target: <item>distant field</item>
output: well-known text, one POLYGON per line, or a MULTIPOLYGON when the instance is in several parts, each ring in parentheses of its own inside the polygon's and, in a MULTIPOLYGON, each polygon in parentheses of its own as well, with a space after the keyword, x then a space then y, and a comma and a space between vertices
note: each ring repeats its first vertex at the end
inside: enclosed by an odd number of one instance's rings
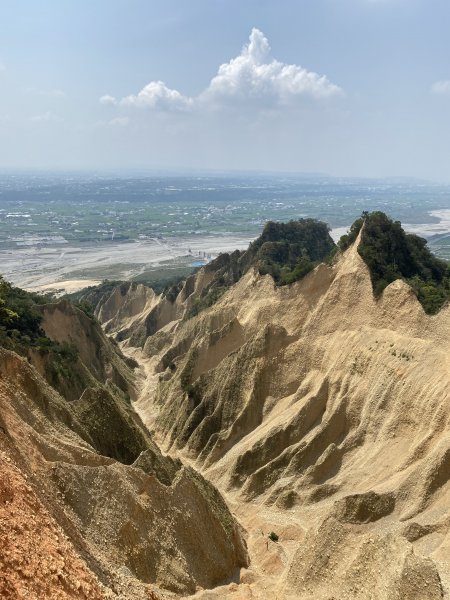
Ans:
POLYGON ((245 247, 258 234, 267 220, 285 221, 307 216, 325 221, 334 229, 344 230, 365 210, 383 210, 412 230, 428 237, 437 254, 450 258, 450 197, 450 187, 395 181, 346 180, 321 177, 269 176, 234 176, 107 178, 82 175, 0 175, 0 254, 2 272, 15 283, 28 286, 49 284, 59 280, 121 278, 146 280, 172 273, 189 272, 199 261, 208 260, 222 251, 245 247))

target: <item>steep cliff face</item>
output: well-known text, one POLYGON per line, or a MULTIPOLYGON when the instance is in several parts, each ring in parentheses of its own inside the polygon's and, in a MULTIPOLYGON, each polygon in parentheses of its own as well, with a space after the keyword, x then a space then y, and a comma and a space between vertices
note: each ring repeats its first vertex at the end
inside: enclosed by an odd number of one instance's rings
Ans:
MULTIPOLYGON (((182 301, 180 296, 177 303, 162 294, 158 295, 151 289, 141 284, 129 283, 123 283, 114 288, 111 293, 103 294, 95 306, 95 315, 107 333, 114 335, 118 341, 123 341, 125 345, 142 346, 147 338, 170 323, 179 319, 183 313, 182 301)), ((91 299, 88 294, 85 299, 91 299)))
MULTIPOLYGON (((143 584, 154 584, 179 593, 194 592, 198 586, 210 588, 233 576, 235 571, 246 564, 246 551, 238 526, 217 490, 189 467, 184 467, 179 461, 163 456, 136 415, 105 389, 94 388, 86 391, 80 399, 69 403, 51 389, 28 363, 13 353, 1 350, 0 355, 0 441, 2 454, 1 473, 2 504, 8 503, 11 519, 3 522, 0 531, 1 541, 24 548, 31 543, 36 528, 48 526, 58 532, 50 551, 59 552, 62 530, 69 539, 62 549, 62 558, 54 563, 62 573, 53 589, 43 575, 36 580, 31 575, 37 567, 35 563, 21 575, 14 572, 18 564, 13 549, 3 563, 0 582, 13 598, 40 597, 36 590, 52 589, 48 597, 102 597, 106 592, 123 597, 147 598, 152 588, 143 584), (21 504, 17 517, 24 521, 29 518, 34 525, 15 527, 15 500, 21 504), (76 576, 84 592, 77 592, 76 576), (72 564, 70 556, 80 557, 72 564)), ((46 534, 35 538, 38 552, 43 553, 47 545, 46 534)))
POLYGON ((122 343, 124 347, 143 347, 146 341, 156 333, 171 329, 183 317, 214 279, 220 276, 222 269, 218 264, 201 270, 196 276, 189 277, 178 286, 164 294, 157 295, 152 289, 142 284, 130 283, 122 283, 107 291, 100 294, 92 292, 87 293, 82 297, 86 301, 92 303, 95 307, 95 316, 106 332, 122 343))
POLYGON ((56 388, 69 400, 78 399, 86 387, 97 382, 101 384, 111 383, 129 397, 135 397, 135 376, 133 372, 133 363, 124 357, 118 346, 111 341, 105 334, 97 321, 91 318, 68 301, 62 300, 56 303, 47 304, 38 307, 43 317, 41 326, 47 336, 54 341, 67 344, 76 350, 76 354, 67 373, 62 373, 60 377, 51 372, 51 365, 39 360, 39 356, 32 356, 32 362, 49 381, 56 388))
POLYGON ((1 548, 0 597, 5 600, 16 600, 20 598, 40 598, 98 600, 106 597, 105 590, 71 543, 66 538, 63 531, 41 501, 27 480, 28 476, 17 467, 11 459, 8 447, 1 439, 0 498, 0 532, 1 548))
MULTIPOLYGON (((442 409, 442 401, 448 398, 448 353, 450 342, 449 309, 444 309, 435 317, 426 316, 409 287, 400 280, 391 284, 378 302, 374 299, 367 269, 353 246, 333 267, 321 266, 302 281, 287 288, 276 288, 270 278, 251 274, 244 278, 212 308, 193 319, 180 323, 153 361, 160 378, 156 395, 147 399, 151 410, 158 409, 156 425, 168 444, 189 450, 203 466, 222 473, 228 485, 239 488, 250 497, 268 492, 272 502, 290 488, 290 472, 293 485, 305 489, 299 478, 305 476, 306 467, 317 467, 317 461, 333 442, 328 462, 344 463, 346 454, 375 431, 379 439, 386 427, 385 439, 391 443, 392 436, 417 439, 420 429, 424 437, 430 422, 423 419, 425 401, 429 417, 442 409), (386 424, 387 411, 378 409, 394 397, 395 401, 386 424), (430 394, 427 372, 433 374, 433 389, 430 394), (409 420, 405 424, 402 402, 408 408, 409 420)), ((309 472, 307 480, 311 482, 316 478, 309 472)))
POLYGON ((148 337, 141 355, 149 377, 136 406, 144 421, 155 430, 165 450, 189 456, 203 473, 243 507, 264 506, 281 520, 287 515, 306 533, 305 544, 281 546, 289 558, 278 570, 273 585, 282 598, 443 598, 450 585, 450 565, 448 561, 450 480, 450 438, 447 425, 450 418, 450 307, 443 308, 435 317, 426 315, 411 288, 399 279, 388 286, 378 300, 374 298, 369 270, 354 245, 329 266, 321 265, 302 280, 287 287, 276 287, 271 277, 250 270, 213 305, 190 319, 183 318, 148 337))

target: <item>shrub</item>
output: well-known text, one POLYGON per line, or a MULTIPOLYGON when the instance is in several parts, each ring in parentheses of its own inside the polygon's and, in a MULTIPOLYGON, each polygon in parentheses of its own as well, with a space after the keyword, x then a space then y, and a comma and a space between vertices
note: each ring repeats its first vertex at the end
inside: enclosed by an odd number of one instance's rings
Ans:
POLYGON ((350 230, 340 238, 338 242, 338 246, 341 251, 344 251, 352 245, 356 240, 362 227, 364 222, 364 218, 366 217, 368 213, 363 213, 363 216, 355 221, 351 226, 350 230))

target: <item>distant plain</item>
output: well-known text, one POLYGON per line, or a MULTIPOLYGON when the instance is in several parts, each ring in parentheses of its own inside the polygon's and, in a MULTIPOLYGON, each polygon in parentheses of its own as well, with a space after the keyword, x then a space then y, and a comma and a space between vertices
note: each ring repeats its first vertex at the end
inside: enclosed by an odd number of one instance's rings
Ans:
POLYGON ((285 221, 305 217, 317 218, 328 223, 336 240, 363 211, 381 210, 401 221, 407 230, 427 238, 433 252, 450 260, 450 186, 400 179, 388 180, 341 179, 319 176, 234 174, 182 175, 138 175, 115 177, 102 175, 9 173, 0 175, 0 262, 3 276, 17 285, 30 289, 70 289, 109 279, 130 279, 151 282, 186 275, 221 252, 245 248, 260 232, 267 220, 285 221))

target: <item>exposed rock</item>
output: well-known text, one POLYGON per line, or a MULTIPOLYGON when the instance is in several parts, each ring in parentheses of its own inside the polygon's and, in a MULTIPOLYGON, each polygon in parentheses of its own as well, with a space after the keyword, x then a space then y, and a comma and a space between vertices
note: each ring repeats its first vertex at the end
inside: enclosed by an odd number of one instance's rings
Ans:
POLYGON ((371 491, 363 494, 356 494, 345 497, 335 503, 334 508, 334 514, 339 521, 346 523, 367 523, 376 521, 392 513, 395 507, 395 497, 393 493, 381 494, 371 491))
POLYGON ((2 450, 0 473, 0 597, 4 600, 23 600, 47 598, 58 600, 74 599, 99 600, 107 597, 100 583, 73 546, 66 538, 60 527, 39 499, 32 487, 27 482, 22 472, 12 462, 2 450))
POLYGON ((118 346, 108 339, 98 323, 65 299, 55 303, 37 306, 43 315, 42 327, 48 337, 57 342, 63 342, 69 344, 76 349, 77 357, 67 368, 67 372, 61 373, 55 372, 54 365, 50 363, 45 356, 37 352, 31 352, 31 362, 53 387, 59 391, 66 399, 73 400, 78 399, 86 388, 95 385, 110 382, 125 394, 131 398, 135 396, 135 377, 118 346))
MULTIPOLYGON (((194 592, 197 587, 212 587, 231 577, 236 570, 247 564, 247 554, 240 530, 218 491, 193 470, 168 457, 163 457, 138 418, 126 404, 121 405, 105 390, 87 390, 78 402, 68 403, 52 390, 30 365, 12 352, 0 350, 0 407, 1 445, 7 459, 21 465, 22 472, 45 508, 69 537, 76 553, 86 561, 86 577, 94 591, 97 576, 115 594, 123 583, 116 581, 116 571, 124 565, 133 575, 134 591, 118 597, 147 598, 145 584, 154 584, 181 593, 194 592)), ((2 460, 0 495, 3 507, 15 502, 17 491, 10 483, 10 476, 2 460)), ((36 597, 103 597, 100 591, 77 596, 62 585, 64 593, 37 593, 36 597)), ((1 572, 6 582, 22 577, 11 572, 15 563, 9 561, 1 572)), ((16 531, 16 543, 25 544, 26 528, 16 531)), ((36 513, 36 528, 45 528, 45 524, 36 513)), ((3 535, 13 536, 8 528, 3 535)), ((5 597, 35 597, 10 595, 5 597)), ((43 569, 43 582, 47 572, 43 569)))
MULTIPOLYGON (((148 378, 136 406, 144 422, 155 430, 166 451, 186 456, 243 509, 238 512, 246 525, 254 501, 282 520, 285 513, 307 532, 305 547, 294 549, 280 537, 279 551, 270 577, 262 559, 255 567, 259 574, 250 588, 263 597, 274 597, 284 567, 282 598, 311 599, 324 598, 441 598, 450 581, 450 566, 444 554, 449 547, 448 507, 450 439, 445 425, 450 417, 450 307, 445 307, 434 317, 427 316, 410 287, 402 280, 392 282, 378 299, 374 297, 370 275, 354 244, 331 265, 321 265, 302 280, 287 287, 276 287, 271 277, 249 270, 211 306, 189 320, 181 316, 146 339, 141 356, 148 378), (422 525, 408 527, 408 520, 413 518, 422 525), (440 536, 428 544, 428 536, 434 532, 440 536), (264 596, 264 580, 270 593, 264 596)), ((231 597, 235 591, 223 588, 198 597, 231 597)), ((203 270, 189 282, 191 297, 207 271, 203 270)), ((250 533, 252 562, 260 542, 250 533)))

